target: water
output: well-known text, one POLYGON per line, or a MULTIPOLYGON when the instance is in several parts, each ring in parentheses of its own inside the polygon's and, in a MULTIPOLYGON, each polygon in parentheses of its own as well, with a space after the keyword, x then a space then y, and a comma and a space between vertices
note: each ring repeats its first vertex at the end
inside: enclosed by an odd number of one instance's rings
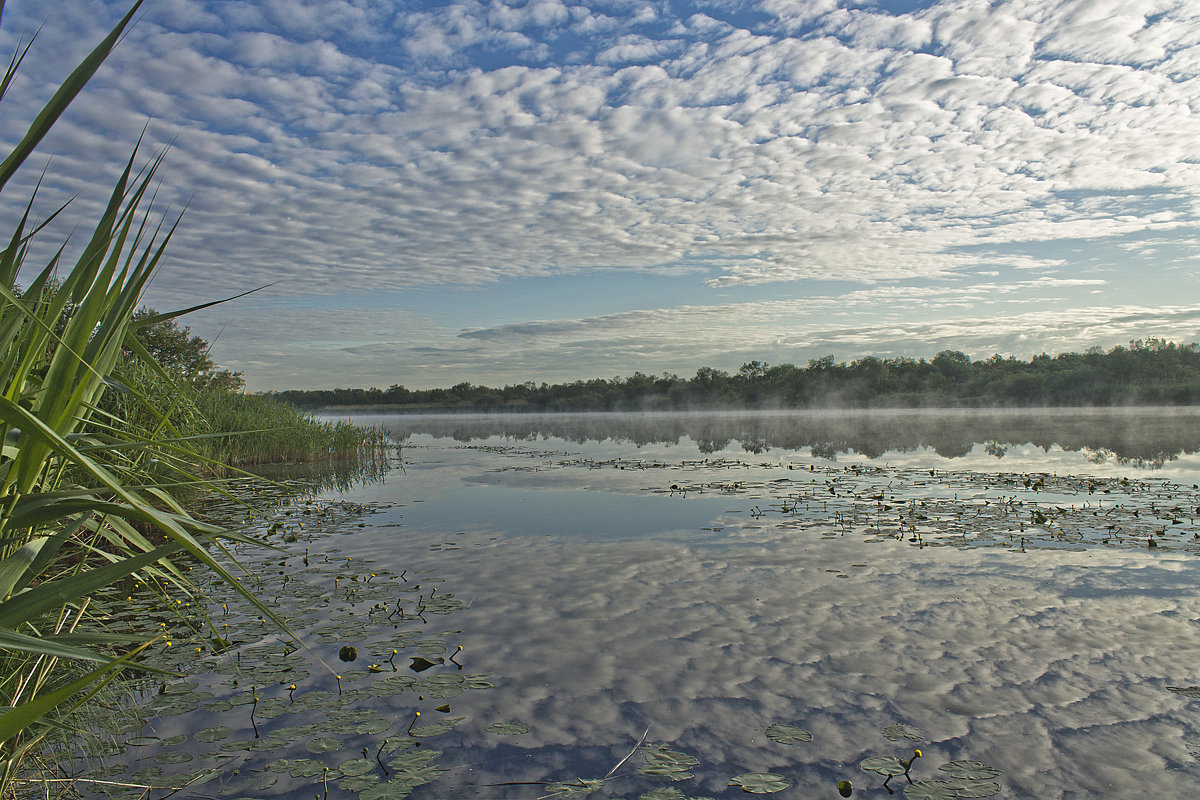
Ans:
MULTIPOLYGON (((900 412, 869 418, 850 415, 588 415, 541 417, 363 417, 405 439, 403 462, 381 479, 340 492, 338 513, 300 529, 280 570, 257 569, 261 593, 297 609, 296 622, 315 652, 280 655, 281 673, 248 670, 237 688, 230 671, 193 679, 209 708, 150 721, 159 739, 224 725, 233 729, 217 753, 189 739, 175 747, 223 770, 202 792, 230 796, 401 796, 392 772, 408 774, 412 798, 531 798, 568 796, 581 780, 602 778, 643 740, 697 760, 677 782, 646 774, 644 747, 601 784, 592 797, 744 797, 731 780, 746 773, 773 773, 790 785, 779 797, 836 797, 838 780, 852 780, 856 797, 884 797, 883 777, 859 769, 867 756, 921 753, 909 776, 936 796, 980 796, 994 780, 1001 798, 1187 797, 1200 782, 1200 526, 1200 414, 1086 412, 1039 415, 900 412), (251 720, 218 704, 248 684, 279 714, 251 720), (272 760, 302 757, 349 773, 370 770, 360 784, 319 773, 298 776, 272 760), (940 764, 977 760, 1001 774, 958 785, 940 764), (329 733, 322 716, 357 711, 378 725, 329 733), (811 741, 783 745, 766 734, 777 723, 810 731, 811 741), (406 728, 461 718, 452 729, 406 741, 406 728), (377 747, 418 767, 371 765, 377 747), (919 729, 913 740, 882 735, 898 722, 919 729), (315 655, 342 670, 342 693, 315 655), (336 661, 344 643, 364 654, 352 663, 336 661), (325 754, 313 741, 333 737, 340 748, 325 754), (296 709, 307 691, 316 701, 296 709)), ((238 652, 285 650, 266 628, 235 644, 238 652)), ((149 744, 112 759, 128 765, 159 758, 149 744)))

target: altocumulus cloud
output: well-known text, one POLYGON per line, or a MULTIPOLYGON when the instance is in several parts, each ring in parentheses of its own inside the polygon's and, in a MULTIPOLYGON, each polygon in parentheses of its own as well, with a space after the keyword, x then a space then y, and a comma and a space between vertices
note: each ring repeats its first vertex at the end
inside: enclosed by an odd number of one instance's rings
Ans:
MULTIPOLYGON (((148 4, 137 26, 44 147, 57 160, 37 206, 43 212, 78 194, 69 213, 78 221, 95 214, 117 167, 148 120, 148 150, 171 143, 159 199, 189 211, 155 291, 159 304, 183 304, 273 282, 272 296, 322 296, 502 282, 607 269, 648 272, 740 291, 823 279, 882 285, 957 279, 981 265, 1055 273, 1098 266, 1068 252, 1082 241, 1112 246, 1125 269, 1191 268, 1191 253, 1158 245, 1196 237, 1200 174, 1200 18, 1186 2, 939 2, 895 13, 869 3, 456 3, 159 0, 148 4)), ((71 64, 124 8, 117 0, 63 0, 47 22, 28 66, 0 124, 0 137, 11 143, 71 64)), ((44 21, 41 2, 10 1, 0 42, 10 48, 44 21)), ((14 220, 22 193, 13 190, 0 205, 0 222, 14 220)), ((14 188, 30 189, 41 166, 34 163, 14 188)), ((282 336, 264 324, 260 339, 282 336)))

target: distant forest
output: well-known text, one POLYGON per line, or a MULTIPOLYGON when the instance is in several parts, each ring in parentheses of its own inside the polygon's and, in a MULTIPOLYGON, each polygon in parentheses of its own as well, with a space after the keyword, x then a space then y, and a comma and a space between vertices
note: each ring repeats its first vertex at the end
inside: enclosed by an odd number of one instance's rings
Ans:
POLYGON ((849 363, 835 361, 832 355, 810 361, 804 368, 788 363, 772 366, 756 360, 743 364, 736 374, 704 366, 690 379, 671 374, 656 376, 636 372, 630 376, 552 384, 527 382, 495 388, 463 382, 448 388, 411 390, 397 384, 385 389, 290 390, 267 393, 277 399, 307 409, 342 407, 377 407, 381 410, 424 411, 626 411, 740 408, 998 407, 1157 405, 1200 405, 1200 344, 1179 345, 1151 337, 1107 350, 1094 346, 1083 353, 1041 354, 1026 361, 998 355, 977 362, 959 351, 942 351, 931 359, 865 357, 849 363))

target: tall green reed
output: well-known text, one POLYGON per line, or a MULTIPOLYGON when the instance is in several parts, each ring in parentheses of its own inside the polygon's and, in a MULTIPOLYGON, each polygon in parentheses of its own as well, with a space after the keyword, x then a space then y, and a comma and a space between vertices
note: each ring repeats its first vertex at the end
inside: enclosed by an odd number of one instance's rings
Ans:
MULTIPOLYGON (((22 765, 52 725, 70 725, 70 711, 91 698, 158 638, 119 636, 106 632, 102 615, 92 613, 94 596, 121 581, 135 579, 173 593, 188 594, 192 587, 171 559, 186 554, 243 593, 266 616, 286 631, 283 621, 242 588, 228 571, 237 567, 222 542, 251 540, 192 516, 147 465, 177 461, 179 475, 195 482, 183 469, 199 456, 169 421, 174 408, 162 409, 112 377, 125 348, 139 349, 132 331, 134 314, 178 222, 158 219, 149 206, 152 183, 162 159, 161 153, 139 169, 136 147, 78 257, 69 264, 61 247, 39 269, 29 263, 32 241, 63 209, 56 210, 42 223, 32 223, 34 197, 24 203, 24 213, 0 254, 0 690, 0 796, 22 779, 22 765), (104 393, 117 385, 149 410, 151 424, 135 424, 97 409, 104 393), (18 274, 32 270, 34 276, 25 291, 17 291, 18 274)), ((137 0, 112 31, 65 80, 0 166, 0 193, 110 53, 143 1, 137 0)), ((29 50, 28 45, 13 57, 0 83, 1 101, 29 50)))

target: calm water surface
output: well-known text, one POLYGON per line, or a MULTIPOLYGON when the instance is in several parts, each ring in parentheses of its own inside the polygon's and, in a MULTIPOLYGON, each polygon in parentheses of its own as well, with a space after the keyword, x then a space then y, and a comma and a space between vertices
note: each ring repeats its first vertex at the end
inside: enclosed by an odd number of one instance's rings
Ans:
MULTIPOLYGON (((939 764, 971 758, 999 770, 997 798, 1191 797, 1200 790, 1200 673, 1200 413, 1080 411, 1045 415, 901 411, 878 416, 798 415, 361 416, 354 421, 385 425, 404 441, 403 460, 379 481, 347 489, 332 498, 370 505, 372 512, 341 535, 308 534, 294 545, 342 569, 341 591, 356 564, 403 581, 403 614, 379 630, 328 636, 314 648, 336 665, 337 646, 353 639, 365 657, 341 667, 346 689, 397 676, 486 676, 487 689, 428 697, 428 689, 370 699, 367 707, 391 727, 378 734, 343 736, 341 761, 404 731, 418 709, 421 723, 463 717, 452 730, 420 740, 442 774, 412 788, 412 798, 565 796, 553 782, 603 777, 642 740, 695 758, 689 777, 674 781, 645 774, 642 753, 626 761, 591 797, 745 797, 729 780, 744 773, 776 773, 790 785, 780 798, 836 797, 838 780, 853 780, 855 797, 888 797, 882 777, 859 769, 864 757, 924 753, 911 769, 913 780, 949 779, 939 764), (376 674, 366 671, 406 629, 409 646, 425 635, 427 653, 457 658, 414 673, 411 647, 376 674), (765 735, 773 723, 810 731, 812 741, 785 745, 765 735), (453 614, 417 614, 420 599, 453 596, 453 614), (881 732, 899 722, 918 729, 917 739, 892 741, 881 732)), ((225 777, 231 796, 305 796, 322 793, 321 778, 285 779, 254 792, 225 777)), ((159 737, 218 724, 220 713, 159 720, 159 737)), ((317 753, 300 737, 283 736, 269 756, 317 753)), ((311 662, 306 685, 337 692, 330 678, 311 662)), ((238 754, 244 775, 262 773, 262 761, 238 754)), ((225 683, 200 682, 220 699, 225 683)), ((338 618, 370 616, 362 605, 338 618)), ((354 797, 330 780, 330 795, 354 797)))

